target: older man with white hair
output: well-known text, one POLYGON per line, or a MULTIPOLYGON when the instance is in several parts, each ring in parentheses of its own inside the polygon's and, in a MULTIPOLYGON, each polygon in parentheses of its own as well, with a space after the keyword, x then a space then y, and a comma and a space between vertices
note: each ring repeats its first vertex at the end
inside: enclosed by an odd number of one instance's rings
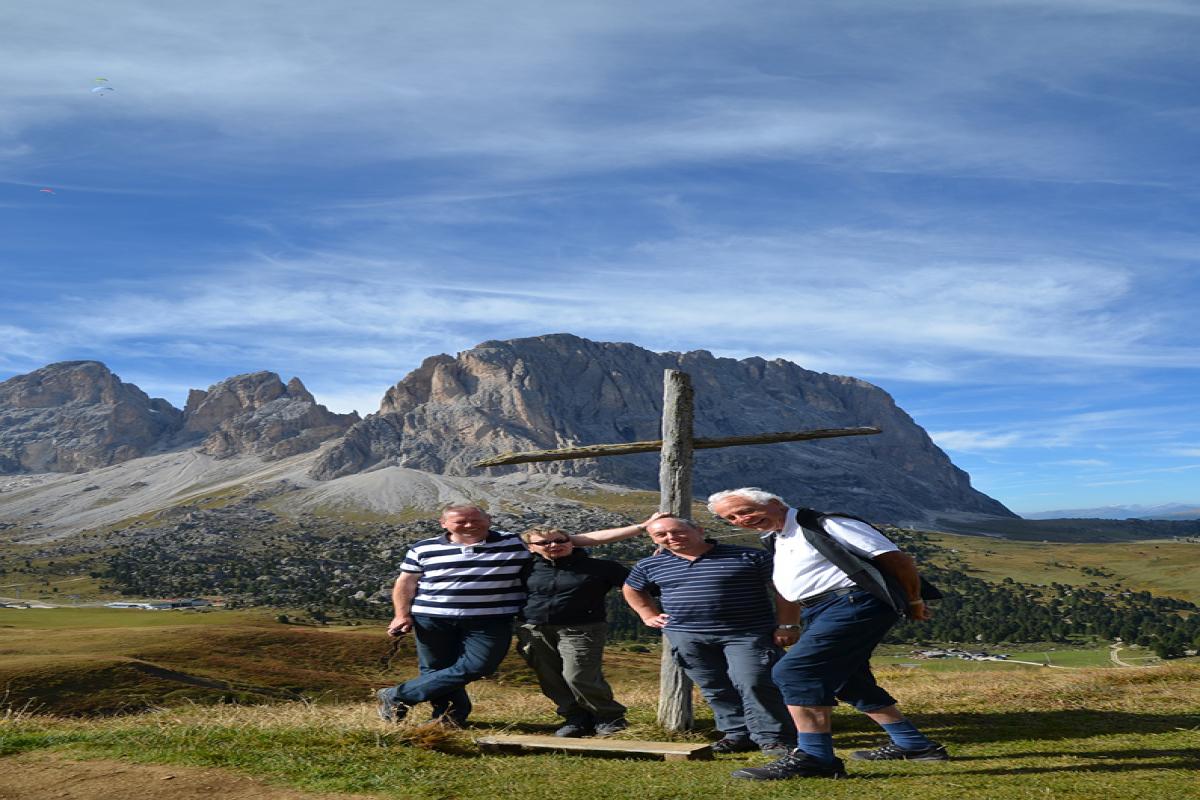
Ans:
POLYGON ((873 750, 853 752, 852 758, 866 760, 944 761, 949 757, 944 747, 921 734, 898 710, 895 699, 877 683, 868 663, 874 649, 901 615, 920 620, 931 617, 921 593, 921 581, 913 560, 867 522, 845 515, 826 515, 809 509, 789 507, 780 497, 753 486, 715 493, 707 500, 710 511, 734 525, 759 532, 774 554, 773 577, 780 617, 805 623, 798 640, 772 670, 772 677, 781 690, 799 735, 796 749, 769 765, 735 771, 733 777, 755 780, 775 780, 799 777, 845 777, 844 763, 834 755, 831 727, 831 709, 840 699, 864 713, 886 731, 892 742, 873 750))

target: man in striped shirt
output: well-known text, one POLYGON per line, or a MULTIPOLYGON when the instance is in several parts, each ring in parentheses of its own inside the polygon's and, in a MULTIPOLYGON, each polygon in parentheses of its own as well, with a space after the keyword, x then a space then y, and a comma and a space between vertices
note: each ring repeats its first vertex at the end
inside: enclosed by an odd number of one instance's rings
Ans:
MULTIPOLYGON (((388 628, 389 636, 399 636, 412 631, 416 640, 420 676, 399 685, 377 690, 379 716, 387 722, 402 721, 412 705, 429 700, 433 719, 460 726, 465 725, 472 706, 465 687, 472 682, 495 671, 508 651, 512 634, 512 621, 526 599, 521 572, 532 556, 518 536, 491 529, 491 518, 478 506, 461 505, 444 509, 439 521, 447 534, 415 542, 409 547, 393 589, 395 615, 388 628)), ((631 537, 646 530, 642 524, 572 535, 571 542, 578 546, 598 545, 631 537)))
POLYGON ((766 550, 724 544, 705 539, 703 531, 694 521, 673 517, 664 517, 647 522, 648 533, 662 551, 635 564, 623 589, 625 599, 647 626, 665 630, 677 662, 698 686, 712 710, 723 737, 713 745, 714 752, 728 753, 758 750, 777 757, 788 753, 795 743, 794 728, 780 692, 771 679, 771 668, 782 657, 781 640, 797 626, 778 629, 769 591, 772 572, 772 557, 766 550))

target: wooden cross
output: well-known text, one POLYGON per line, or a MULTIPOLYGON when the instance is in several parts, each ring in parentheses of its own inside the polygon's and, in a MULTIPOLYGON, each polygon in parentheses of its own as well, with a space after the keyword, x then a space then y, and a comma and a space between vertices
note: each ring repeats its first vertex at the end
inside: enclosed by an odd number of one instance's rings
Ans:
MULTIPOLYGON (((664 397, 662 419, 662 439, 621 444, 607 444, 520 453, 507 453, 473 463, 478 468, 548 461, 577 459, 660 451, 660 511, 684 518, 691 518, 693 450, 876 434, 882 431, 876 427, 864 427, 786 432, 719 438, 693 438, 694 396, 689 375, 683 371, 667 369, 664 376, 664 397)), ((691 682, 670 656, 665 634, 660 673, 660 691, 658 722, 664 729, 674 731, 690 728, 692 721, 691 682)))

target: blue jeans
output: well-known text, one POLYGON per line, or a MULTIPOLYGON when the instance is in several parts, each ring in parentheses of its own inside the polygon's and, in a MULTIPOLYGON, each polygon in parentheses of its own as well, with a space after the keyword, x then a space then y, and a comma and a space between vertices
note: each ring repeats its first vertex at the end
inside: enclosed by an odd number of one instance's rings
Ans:
POLYGON ((508 651, 512 636, 512 617, 445 617, 429 615, 413 615, 420 675, 395 687, 390 698, 410 706, 425 701, 431 702, 433 719, 445 717, 458 724, 464 724, 473 707, 465 688, 470 683, 496 671, 508 651))
POLYGON ((877 684, 870 668, 870 655, 899 617, 892 609, 869 593, 861 590, 843 596, 830 598, 804 610, 802 617, 805 627, 799 639, 772 670, 773 677, 789 706, 835 706, 840 699, 863 713, 895 705, 895 699, 877 684))
POLYGON ((771 679, 771 671, 783 652, 774 644, 772 631, 732 633, 704 633, 667 630, 666 635, 677 663, 697 685, 714 714, 717 726, 725 738, 750 739, 761 746, 775 743, 794 744, 796 737, 794 727, 779 690, 771 679))

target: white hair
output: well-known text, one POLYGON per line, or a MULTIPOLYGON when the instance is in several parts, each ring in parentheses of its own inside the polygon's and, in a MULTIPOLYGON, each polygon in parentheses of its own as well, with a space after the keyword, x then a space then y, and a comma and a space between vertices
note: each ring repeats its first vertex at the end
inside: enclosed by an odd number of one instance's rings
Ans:
POLYGON ((707 505, 710 512, 717 514, 714 507, 718 502, 731 497, 739 497, 758 505, 766 505, 771 501, 776 501, 786 506, 786 502, 779 496, 757 487, 746 487, 737 489, 721 491, 708 496, 707 505))

